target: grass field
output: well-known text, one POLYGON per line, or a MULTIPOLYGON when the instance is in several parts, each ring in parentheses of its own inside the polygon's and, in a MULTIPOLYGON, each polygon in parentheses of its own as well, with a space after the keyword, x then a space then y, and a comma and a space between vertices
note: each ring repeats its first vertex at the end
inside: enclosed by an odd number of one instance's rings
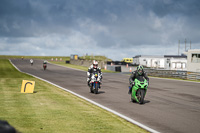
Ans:
POLYGON ((117 116, 73 95, 58 88, 45 82, 25 74, 19 72, 11 65, 7 59, 0 59, 0 120, 6 120, 14 127, 20 132, 25 133, 67 133, 76 132, 89 133, 114 132, 120 133, 129 132, 142 133, 146 132, 146 131, 136 126, 117 116), (20 93, 20 87, 23 79, 35 81, 35 93, 31 94, 24 94, 20 93))
POLYGON ((95 56, 89 55, 91 56, 87 55, 89 56, 83 56, 79 57, 80 59, 91 60, 105 61, 112 61, 112 60, 104 56, 95 56))
MULTIPOLYGON (((56 57, 58 61, 59 60, 62 58, 63 61, 70 60, 70 57, 68 56, 23 56, 15 55, 17 56, 13 55, 0 55, 0 59, 4 59, 19 58, 23 58, 21 57, 31 59, 31 58, 34 59, 38 59, 51 60, 53 58, 55 62, 56 57)), ((106 61, 112 61, 112 60, 104 56, 80 56, 79 59, 92 60, 94 60, 103 61, 101 60, 106 61)))
POLYGON ((8 55, 0 55, 0 59, 7 59, 18 58, 22 58, 23 57, 24 59, 28 58, 26 59, 32 59, 30 58, 34 59, 38 59, 49 60, 49 61, 53 58, 55 61, 57 57, 57 60, 60 60, 62 58, 63 61, 70 60, 70 57, 68 56, 20 56, 8 55))

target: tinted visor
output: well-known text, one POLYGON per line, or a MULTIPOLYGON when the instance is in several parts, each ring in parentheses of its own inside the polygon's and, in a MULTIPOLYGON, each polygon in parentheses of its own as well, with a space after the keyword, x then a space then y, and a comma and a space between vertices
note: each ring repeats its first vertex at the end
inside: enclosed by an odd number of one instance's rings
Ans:
POLYGON ((139 68, 138 72, 141 76, 142 73, 142 70, 140 69, 139 68))
POLYGON ((94 65, 93 63, 93 67, 96 68, 99 66, 95 64, 94 65))

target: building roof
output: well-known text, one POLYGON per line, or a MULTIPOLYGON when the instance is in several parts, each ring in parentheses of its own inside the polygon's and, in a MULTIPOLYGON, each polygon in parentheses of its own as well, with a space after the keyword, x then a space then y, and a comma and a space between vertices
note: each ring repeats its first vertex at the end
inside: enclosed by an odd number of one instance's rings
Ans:
POLYGON ((183 54, 181 55, 164 55, 165 58, 187 58, 187 56, 183 54))
POLYGON ((145 57, 148 58, 187 58, 187 55, 183 54, 179 55, 137 55, 134 57, 133 58, 145 57))
POLYGON ((134 58, 141 57, 141 55, 135 55, 137 56, 133 57, 134 58))
POLYGON ((133 58, 143 57, 150 58, 163 58, 165 56, 161 55, 137 55, 134 57, 133 58))

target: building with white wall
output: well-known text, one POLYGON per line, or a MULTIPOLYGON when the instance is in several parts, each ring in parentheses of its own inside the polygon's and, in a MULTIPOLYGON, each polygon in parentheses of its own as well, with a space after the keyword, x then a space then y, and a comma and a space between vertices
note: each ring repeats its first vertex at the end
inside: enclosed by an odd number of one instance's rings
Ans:
POLYGON ((173 70, 187 70, 187 56, 183 55, 179 56, 175 55, 168 55, 158 56, 154 55, 156 56, 148 55, 139 55, 134 57, 133 58, 133 64, 138 65, 139 65, 139 64, 147 67, 160 69, 173 70))
POLYGON ((165 69, 172 70, 182 70, 186 71, 187 69, 187 56, 183 55, 180 56, 176 55, 164 55, 165 61, 166 59, 165 64, 165 69))
POLYGON ((140 64, 141 65, 148 67, 157 67, 164 68, 164 56, 159 56, 145 55, 140 55, 133 57, 133 64, 138 65, 140 64))
POLYGON ((188 50, 188 51, 183 54, 186 54, 187 56, 187 71, 196 72, 200 72, 200 49, 190 49, 192 50, 188 50))

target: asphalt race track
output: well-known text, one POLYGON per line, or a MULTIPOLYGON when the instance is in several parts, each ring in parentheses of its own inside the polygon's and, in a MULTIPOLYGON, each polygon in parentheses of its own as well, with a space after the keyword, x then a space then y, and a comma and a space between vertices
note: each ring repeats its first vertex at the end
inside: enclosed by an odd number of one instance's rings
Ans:
POLYGON ((22 59, 11 59, 12 63, 18 67, 21 71, 29 73, 38 77, 40 77, 60 86, 70 90, 94 101, 105 106, 137 121, 159 132, 168 133, 200 133, 200 83, 180 81, 176 80, 170 80, 154 78, 150 78, 150 85, 147 94, 145 98, 145 104, 141 105, 134 103, 130 102, 130 95, 126 92, 128 92, 128 80, 130 76, 118 73, 109 74, 107 73, 103 74, 103 82, 102 87, 97 95, 90 93, 89 88, 86 82, 86 72, 76 70, 51 64, 48 64, 47 68, 44 72, 42 65, 44 63, 40 60, 34 60, 34 64, 32 67, 28 59, 20 60, 22 59))

